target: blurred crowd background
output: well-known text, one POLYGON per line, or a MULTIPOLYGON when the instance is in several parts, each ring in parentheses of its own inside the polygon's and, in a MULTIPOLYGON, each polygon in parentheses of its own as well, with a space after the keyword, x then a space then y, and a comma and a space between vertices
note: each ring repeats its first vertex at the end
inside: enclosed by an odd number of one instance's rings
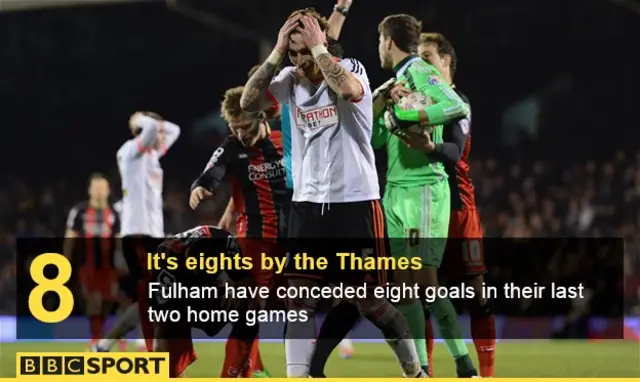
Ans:
MULTIPOLYGON (((50 8, 0 13, 0 41, 5 48, 0 54, 0 96, 6 133, 0 145, 5 164, 0 184, 0 312, 11 312, 15 295, 15 240, 19 238, 61 236, 70 207, 85 199, 88 174, 99 171, 110 175, 114 203, 120 198, 115 153, 128 136, 127 119, 136 110, 153 110, 182 126, 183 135, 163 162, 165 173, 165 231, 172 234, 200 223, 215 224, 226 206, 230 190, 224 189, 195 213, 187 205, 189 187, 227 131, 217 111, 224 89, 244 83, 247 71, 269 52, 281 23, 293 9, 311 5, 328 16, 334 4, 332 0, 284 0, 280 2, 244 1, 176 0, 143 2, 127 1, 95 7, 50 8)), ((456 83, 471 99, 473 114, 472 174, 485 233, 490 237, 618 237, 625 240, 625 267, 616 284, 624 290, 626 314, 640 315, 640 154, 632 88, 640 62, 630 47, 640 31, 637 10, 621 1, 585 0, 578 3, 567 0, 493 0, 479 3, 454 0, 400 6, 388 2, 372 8, 360 0, 355 0, 340 39, 347 54, 363 62, 374 88, 390 76, 379 68, 376 25, 386 14, 409 13, 423 20, 425 31, 440 31, 449 37, 458 51, 459 61, 456 83)), ((37 9, 40 2, 28 2, 37 9)), ((380 175, 385 174, 381 158, 380 175)))

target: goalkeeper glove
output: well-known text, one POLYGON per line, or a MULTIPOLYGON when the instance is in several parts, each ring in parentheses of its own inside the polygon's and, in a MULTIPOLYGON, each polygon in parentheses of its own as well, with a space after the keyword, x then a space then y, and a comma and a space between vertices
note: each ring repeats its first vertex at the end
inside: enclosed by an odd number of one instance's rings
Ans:
POLYGON ((374 101, 380 96, 382 96, 387 97, 388 93, 392 86, 396 81, 395 77, 390 79, 374 90, 372 94, 372 97, 374 101))

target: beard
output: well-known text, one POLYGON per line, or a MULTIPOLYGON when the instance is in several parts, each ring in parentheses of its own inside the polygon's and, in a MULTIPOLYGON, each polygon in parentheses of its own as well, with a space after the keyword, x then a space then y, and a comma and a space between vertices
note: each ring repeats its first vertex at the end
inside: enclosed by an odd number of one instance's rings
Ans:
POLYGON ((322 75, 320 70, 318 66, 314 63, 306 65, 303 67, 301 66, 297 67, 298 73, 305 78, 306 78, 313 81, 320 77, 322 75))
POLYGON ((392 59, 391 60, 391 55, 387 53, 383 53, 381 56, 381 65, 382 69, 388 70, 393 68, 392 59))

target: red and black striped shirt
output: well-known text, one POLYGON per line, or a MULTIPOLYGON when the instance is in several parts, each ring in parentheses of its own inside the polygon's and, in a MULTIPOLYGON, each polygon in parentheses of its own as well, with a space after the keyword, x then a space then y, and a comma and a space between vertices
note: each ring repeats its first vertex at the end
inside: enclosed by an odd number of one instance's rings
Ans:
POLYGON ((215 150, 204 172, 194 183, 192 188, 200 186, 214 192, 221 182, 228 178, 232 186, 232 197, 236 210, 239 214, 238 222, 238 238, 277 238, 279 230, 279 217, 283 204, 291 199, 287 195, 285 180, 286 172, 282 155, 282 140, 280 124, 280 120, 270 120, 269 124, 270 130, 268 136, 260 140, 252 147, 246 147, 232 135, 219 147, 215 150))
POLYGON ((118 215, 111 206, 101 209, 92 207, 88 202, 83 202, 74 206, 70 211, 67 222, 67 229, 75 231, 78 237, 74 240, 78 243, 74 247, 74 251, 73 255, 79 254, 81 257, 80 264, 84 267, 96 269, 110 269, 114 268, 114 264, 116 245, 116 236, 120 230, 120 220, 118 215))

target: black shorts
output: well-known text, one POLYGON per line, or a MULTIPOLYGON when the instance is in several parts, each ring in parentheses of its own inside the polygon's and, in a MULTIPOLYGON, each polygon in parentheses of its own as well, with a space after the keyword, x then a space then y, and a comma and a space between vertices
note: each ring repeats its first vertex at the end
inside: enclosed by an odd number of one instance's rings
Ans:
POLYGON ((135 302, 138 301, 137 281, 146 280, 148 275, 147 264, 147 253, 157 253, 158 246, 162 241, 162 239, 153 238, 146 235, 132 235, 130 236, 123 236, 122 241, 122 246, 123 256, 128 268, 127 282, 121 285, 123 291, 128 298, 135 302))
POLYGON ((338 257, 337 253, 352 253, 358 257, 386 257, 390 254, 384 220, 384 214, 379 200, 359 202, 324 204, 305 202, 292 202, 289 220, 287 247, 289 259, 284 272, 288 278, 310 278, 332 283, 361 284, 365 282, 370 286, 383 285, 387 282, 387 271, 383 270, 364 271, 350 267, 351 262, 338 257), (303 269, 291 259, 295 255, 303 252, 312 257, 324 257, 328 260, 327 269, 303 269))

